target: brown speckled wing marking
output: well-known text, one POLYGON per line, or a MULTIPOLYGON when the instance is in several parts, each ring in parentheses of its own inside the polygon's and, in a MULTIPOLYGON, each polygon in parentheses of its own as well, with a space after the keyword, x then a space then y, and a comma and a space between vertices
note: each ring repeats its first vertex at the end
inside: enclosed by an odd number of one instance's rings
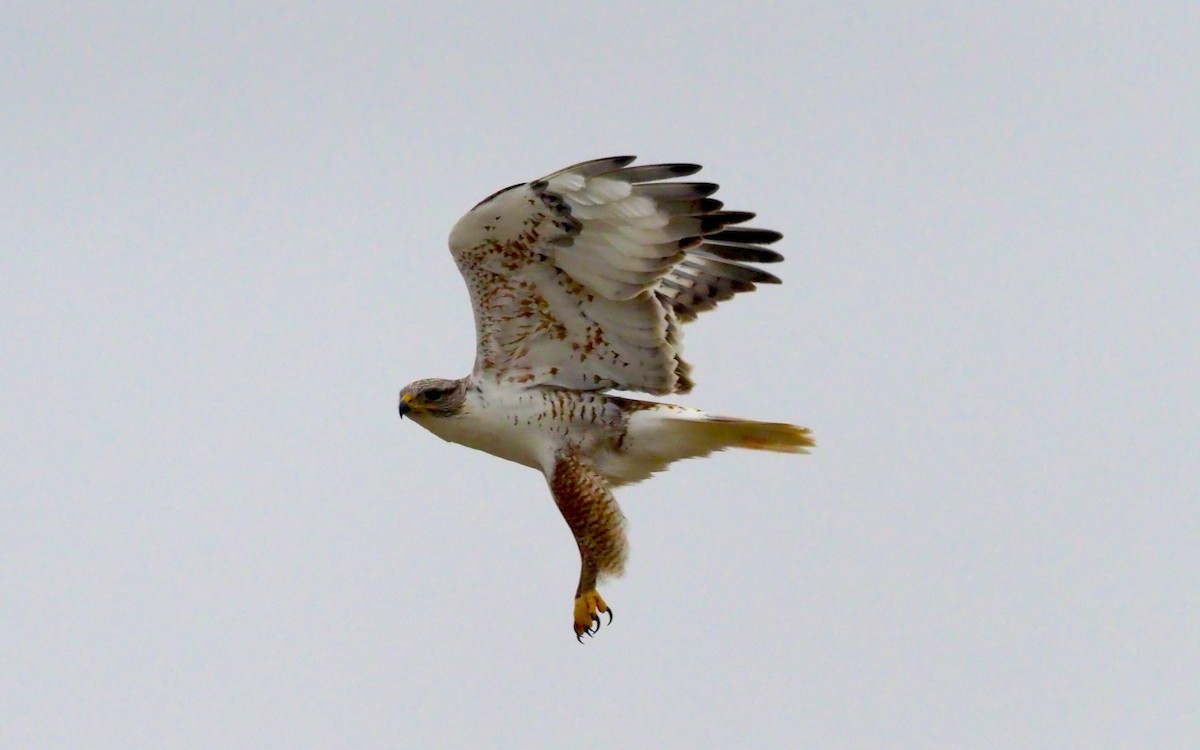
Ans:
POLYGON ((581 558, 581 572, 577 596, 595 589, 598 576, 619 575, 623 572, 627 552, 624 531, 624 518, 607 483, 593 465, 569 448, 558 455, 549 483, 554 498, 576 540, 581 558))
POLYGON ((691 391, 690 365, 683 359, 679 326, 721 302, 763 283, 779 283, 775 276, 754 266, 781 261, 781 255, 765 246, 780 240, 779 232, 743 226, 754 214, 725 210, 721 201, 708 197, 718 189, 714 183, 671 181, 698 172, 695 164, 630 165, 634 157, 622 156, 579 163, 538 180, 498 191, 466 214, 451 231, 450 248, 468 286, 475 312, 477 339, 476 376, 516 386, 549 385, 576 390, 630 390, 661 394, 691 391))

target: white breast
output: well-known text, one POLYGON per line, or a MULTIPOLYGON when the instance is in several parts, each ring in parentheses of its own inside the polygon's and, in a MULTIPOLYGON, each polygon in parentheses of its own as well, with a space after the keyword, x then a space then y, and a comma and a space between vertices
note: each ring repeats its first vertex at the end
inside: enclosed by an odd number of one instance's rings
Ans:
POLYGON ((414 414, 413 420, 444 440, 461 444, 541 471, 561 444, 561 438, 551 424, 545 399, 536 391, 517 391, 506 388, 486 388, 481 390, 469 389, 461 413, 452 417, 436 417, 414 414))

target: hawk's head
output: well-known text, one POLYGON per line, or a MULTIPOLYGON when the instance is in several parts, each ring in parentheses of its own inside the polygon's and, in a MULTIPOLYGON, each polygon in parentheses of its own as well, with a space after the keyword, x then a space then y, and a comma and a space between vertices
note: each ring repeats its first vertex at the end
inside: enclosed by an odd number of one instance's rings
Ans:
POLYGON ((399 413, 402 419, 406 414, 414 418, 424 416, 449 417, 459 413, 463 407, 466 391, 465 380, 453 380, 430 378, 415 381, 402 389, 399 396, 399 413))

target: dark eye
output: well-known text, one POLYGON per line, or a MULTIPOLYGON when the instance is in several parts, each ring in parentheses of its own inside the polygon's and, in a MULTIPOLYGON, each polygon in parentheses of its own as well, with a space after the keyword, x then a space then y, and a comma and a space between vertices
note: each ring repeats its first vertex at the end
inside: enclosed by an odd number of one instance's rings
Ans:
POLYGON ((429 388, 424 391, 424 397, 426 401, 437 401, 447 394, 447 389, 441 388, 429 388))

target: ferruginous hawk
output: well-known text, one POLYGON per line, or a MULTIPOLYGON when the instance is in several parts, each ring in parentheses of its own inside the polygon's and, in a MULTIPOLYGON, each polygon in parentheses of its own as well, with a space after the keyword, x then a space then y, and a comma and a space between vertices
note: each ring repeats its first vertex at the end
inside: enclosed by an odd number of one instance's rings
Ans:
POLYGON ((595 588, 600 577, 621 574, 627 554, 622 515, 611 488, 641 480, 677 461, 733 447, 802 454, 814 444, 807 428, 715 416, 696 409, 607 395, 612 389, 661 395, 691 392, 690 366, 682 358, 680 326, 733 295, 779 279, 751 264, 779 262, 783 256, 765 247, 783 237, 777 231, 740 227, 754 214, 723 210, 715 184, 669 180, 695 174, 701 167, 691 164, 631 165, 634 156, 585 161, 540 179, 503 189, 480 202, 455 225, 449 236, 450 251, 467 285, 474 310, 478 348, 472 373, 462 379, 421 379, 402 388, 398 411, 438 436, 540 470, 577 543, 582 563, 572 617, 577 638, 598 631, 601 613, 613 614, 595 588))

